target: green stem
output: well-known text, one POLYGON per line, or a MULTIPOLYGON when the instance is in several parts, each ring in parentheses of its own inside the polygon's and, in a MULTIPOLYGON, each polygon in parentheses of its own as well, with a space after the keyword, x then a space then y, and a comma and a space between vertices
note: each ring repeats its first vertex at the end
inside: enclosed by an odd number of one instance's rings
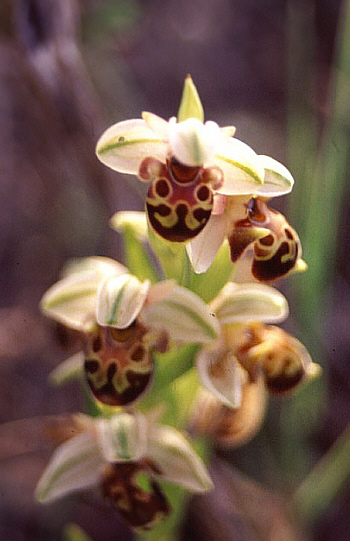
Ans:
POLYGON ((316 520, 321 517, 330 505, 349 481, 350 477, 350 424, 343 433, 335 442, 327 453, 321 459, 297 490, 294 495, 292 503, 294 510, 298 515, 302 519, 306 522, 311 522, 316 520))

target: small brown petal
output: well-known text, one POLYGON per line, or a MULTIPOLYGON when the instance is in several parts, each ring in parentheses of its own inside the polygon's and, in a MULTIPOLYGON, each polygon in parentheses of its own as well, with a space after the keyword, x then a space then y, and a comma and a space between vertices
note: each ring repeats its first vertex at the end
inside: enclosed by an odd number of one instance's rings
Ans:
POLYGON ((300 342, 278 327, 259 324, 255 324, 246 328, 244 338, 242 342, 235 353, 239 361, 254 379, 261 369, 265 377, 266 384, 269 391, 278 394, 285 394, 293 390, 303 379, 309 372, 309 366, 314 366, 305 348, 300 342))
POLYGON ((290 226, 283 215, 273 209, 269 209, 264 201, 254 196, 246 206, 246 217, 235 222, 228 236, 231 253, 231 258, 233 262, 240 258, 250 244, 254 245, 254 257, 251 270, 254 277, 260 281, 272 281, 288 274, 295 268, 301 257, 301 244, 298 236, 294 229, 290 226))

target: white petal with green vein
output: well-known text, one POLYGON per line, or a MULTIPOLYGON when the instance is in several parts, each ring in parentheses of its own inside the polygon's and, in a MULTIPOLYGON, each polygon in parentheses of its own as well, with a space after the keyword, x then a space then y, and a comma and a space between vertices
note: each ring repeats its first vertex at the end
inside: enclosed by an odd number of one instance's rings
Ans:
POLYGON ((147 424, 144 416, 137 414, 119 413, 107 419, 101 419, 97 421, 98 442, 101 452, 106 460, 110 462, 120 462, 130 460, 137 460, 145 455, 147 442, 147 424))
POLYGON ((235 322, 240 322, 257 321, 274 323, 282 321, 287 318, 289 310, 287 301, 283 295, 277 290, 264 284, 253 283, 237 284, 230 282, 225 285, 219 293, 217 297, 212 301, 211 306, 221 324, 227 324, 235 322))
POLYGON ((52 286, 44 295, 41 300, 40 306, 45 315, 61 323, 66 326, 76 330, 85 331, 91 330, 94 323, 94 318, 96 294, 100 280, 94 271, 85 271, 75 273, 67 276, 52 286))
POLYGON ((146 305, 142 313, 142 317, 145 323, 156 328, 163 328, 168 332, 171 339, 178 340, 188 343, 195 343, 210 342, 218 335, 220 328, 216 319, 212 314, 207 305, 197 295, 183 287, 177 285, 171 288, 166 296, 162 296, 158 301, 146 305))
POLYGON ((165 162, 168 148, 167 142, 159 135, 149 128, 144 120, 140 119, 133 119, 120 122, 110 127, 103 133, 98 142, 96 148, 96 154, 102 163, 115 170, 124 173, 137 174, 142 160, 147 157, 158 158, 161 162, 165 162))
POLYGON ((159 467, 161 471, 160 478, 183 487, 190 491, 199 493, 213 489, 213 484, 205 465, 202 460, 194 450, 187 440, 180 432, 173 428, 162 425, 157 425, 151 431, 149 439, 147 456, 159 467))
POLYGON ((35 493, 37 499, 42 502, 48 502, 53 501, 72 492, 86 489, 98 483, 102 472, 103 458, 98 449, 95 438, 88 431, 75 436, 58 447, 52 456, 49 463, 37 485, 35 493))
POLYGON ((268 156, 260 155, 258 158, 260 163, 264 168, 265 172, 264 179, 264 184, 260 187, 256 193, 256 195, 262 195, 268 197, 273 197, 282 195, 291 192, 294 184, 294 180, 291 174, 287 168, 279 162, 268 156))
POLYGON ((235 138, 222 138, 220 145, 216 148, 213 163, 210 165, 216 165, 222 170, 224 177, 223 185, 217 191, 222 194, 228 195, 253 194, 263 184, 265 172, 263 167, 259 160, 257 155, 252 148, 235 138))
POLYGON ((110 326, 122 329, 128 327, 136 318, 139 314, 144 304, 150 285, 148 280, 142 283, 132 275, 127 274, 116 277, 109 277, 100 284, 97 294, 96 307, 96 319, 99 324, 103 326, 110 326))

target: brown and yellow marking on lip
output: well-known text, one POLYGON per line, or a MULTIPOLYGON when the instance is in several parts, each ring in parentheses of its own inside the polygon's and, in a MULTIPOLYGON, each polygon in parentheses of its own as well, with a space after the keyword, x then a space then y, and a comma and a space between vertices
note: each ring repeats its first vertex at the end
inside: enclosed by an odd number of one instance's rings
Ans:
POLYGON ((303 379, 307 372, 302 352, 298 341, 281 329, 277 327, 260 324, 253 324, 246 328, 242 337, 242 340, 235 353, 240 363, 248 372, 254 380, 259 372, 263 372, 268 390, 276 394, 284 394, 293 390, 303 379))
POLYGON ((219 185, 222 180, 222 172, 216 168, 190 167, 181 163, 173 157, 169 157, 165 167, 156 167, 150 158, 146 158, 141 164, 139 174, 144 179, 152 179, 153 181, 148 190, 146 201, 146 210, 150 224, 156 233, 167 240, 174 242, 184 242, 193 238, 204 228, 210 217, 213 205, 213 186, 219 185))
POLYGON ((254 196, 246 206, 246 217, 235 222, 228 236, 232 262, 236 262, 251 244, 254 248, 254 257, 252 265, 252 274, 258 281, 271 281, 286 275, 292 271, 301 255, 301 244, 297 234, 288 223, 283 215, 276 211, 267 207, 266 202, 254 196))
POLYGON ((149 529, 170 514, 171 510, 170 506, 165 496, 152 476, 155 469, 152 468, 147 461, 112 464, 107 467, 104 473, 102 481, 102 489, 103 495, 111 501, 117 508, 124 519, 132 528, 144 530, 149 529), (137 482, 137 476, 141 474, 146 475, 149 481, 149 485, 147 490, 139 486, 137 482))
POLYGON ((85 350, 86 358, 84 367, 87 381, 92 392, 96 399, 111 406, 125 406, 137 400, 147 388, 151 381, 153 374, 152 343, 147 338, 148 330, 135 320, 127 329, 118 329, 107 327, 99 327, 93 335, 88 336, 85 350))

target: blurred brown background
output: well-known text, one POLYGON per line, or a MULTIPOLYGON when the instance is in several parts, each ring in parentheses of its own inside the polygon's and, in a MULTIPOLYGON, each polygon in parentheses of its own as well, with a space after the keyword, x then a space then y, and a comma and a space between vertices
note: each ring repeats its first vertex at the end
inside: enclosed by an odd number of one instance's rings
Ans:
MULTIPOLYGON (((270 155, 287 164, 288 30, 290 12, 296 10, 311 14, 315 23, 314 66, 318 81, 316 93, 304 98, 323 124, 326 113, 327 87, 341 2, 337 0, 192 0, 2 0, 0 7, 0 235, 0 422, 77 410, 82 401, 74 385, 52 390, 46 382, 49 371, 78 347, 74 338, 42 318, 37 307, 42 294, 57 278, 66 258, 96 254, 121 257, 121 241, 108 227, 108 218, 117 210, 143 208, 137 183, 105 169, 94 156, 96 139, 107 126, 122 119, 139 117, 142 110, 149 110, 167 118, 177 113, 184 77, 190 72, 200 93, 208 119, 237 126, 237 137, 252 146, 258 153, 270 155)), ((99 503, 66 501, 44 509, 33 503, 31 494, 45 461, 38 452, 3 461, 0 470, 0 538, 13 541, 60 540, 66 520, 78 521, 95 541, 131 538, 116 516, 99 503)), ((349 357, 349 256, 339 248, 334 307, 325 316, 324 356, 330 363, 327 371, 328 395, 317 429, 309 435, 310 463, 323 454, 349 421, 350 371, 346 364, 349 357)), ((270 414, 258 443, 224 457, 273 490, 287 493, 291 485, 282 474, 274 481, 275 469, 268 469, 279 448, 281 406, 272 401, 270 414), (268 460, 258 453, 270 453, 268 460)), ((225 526, 220 537, 217 523, 203 527, 199 518, 209 504, 197 499, 193 504, 187 526, 187 538, 232 541, 267 539, 249 527, 233 512, 231 527, 225 526)), ((349 489, 316 525, 310 535, 320 541, 348 541, 350 534, 350 493, 349 489)), ((219 516, 228 512, 223 502, 235 500, 224 482, 215 494, 219 516)), ((348 238, 350 225, 345 207, 342 236, 348 238)), ((28 434, 28 451, 35 447, 36 433, 28 434)), ((286 201, 277 201, 275 205, 286 209, 286 201)), ((214 474, 222 477, 221 465, 214 474)), ((298 321, 292 323, 297 333, 298 321)))

